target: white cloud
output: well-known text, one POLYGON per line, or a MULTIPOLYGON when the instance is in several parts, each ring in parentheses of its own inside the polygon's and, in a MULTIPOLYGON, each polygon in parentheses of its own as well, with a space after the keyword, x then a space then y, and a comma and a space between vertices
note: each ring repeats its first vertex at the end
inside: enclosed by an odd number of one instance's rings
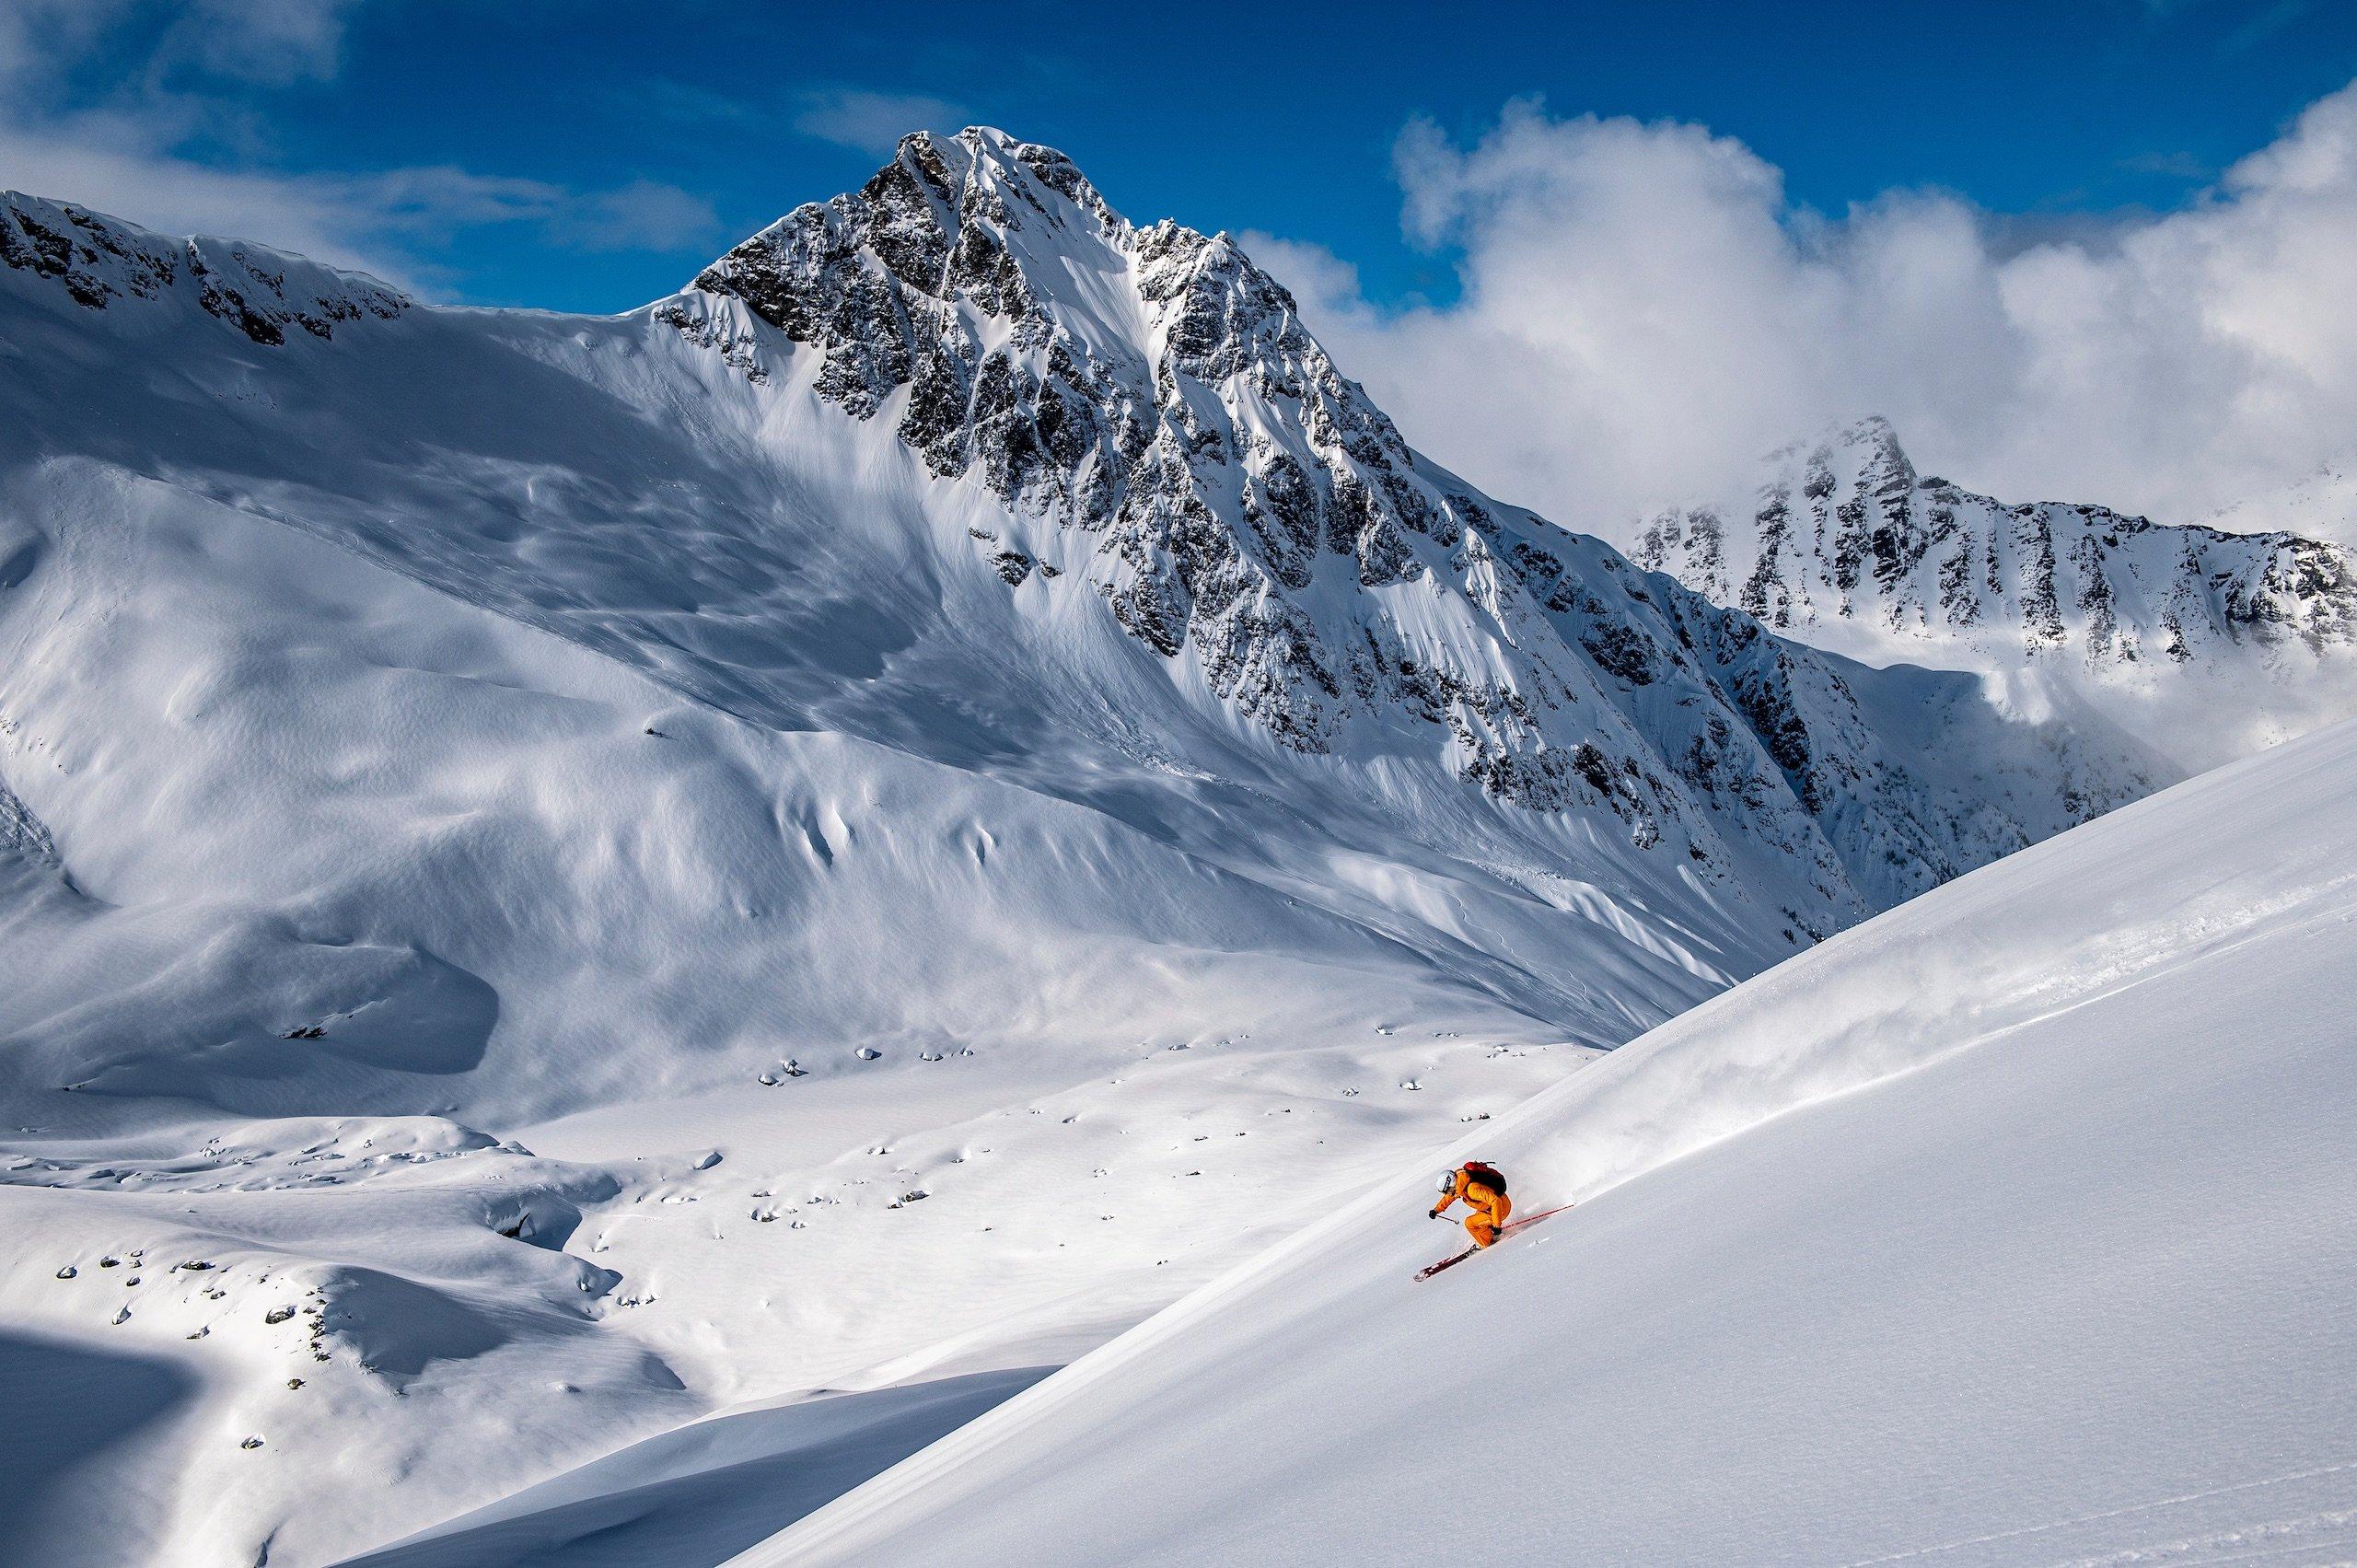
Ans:
POLYGON ((717 232, 721 221, 710 202, 673 185, 643 179, 573 200, 574 212, 560 225, 562 235, 577 249, 606 250, 664 250, 705 241, 717 232))
POLYGON ((927 95, 886 93, 840 87, 807 93, 792 121, 795 129, 818 139, 880 157, 890 155, 901 136, 917 130, 955 130, 965 121, 965 111, 954 102, 927 95))
POLYGON ((1651 501, 1741 485, 1757 453, 1824 424, 1875 411, 1893 417, 1921 466, 2010 498, 2089 499, 2180 519, 2289 483, 2357 447, 2357 85, 2316 103, 2274 144, 2238 163, 2187 210, 2024 245, 2011 226, 1939 192, 1894 192, 1833 218, 1793 207, 1777 169, 1741 144, 1690 124, 1547 116, 1535 103, 1511 104, 1495 130, 1469 150, 1420 123, 1401 136, 1398 160, 1410 233, 1461 251, 1462 296, 1456 304, 1385 314, 1366 306, 1350 272, 1312 249, 1252 237, 1246 244, 1296 291, 1312 323, 1419 446, 1494 491, 1578 525, 1612 532, 1651 501))
POLYGON ((458 231, 492 226, 528 225, 552 246, 585 251, 671 249, 719 241, 720 223, 709 202, 674 186, 639 180, 611 189, 585 191, 527 178, 482 174, 450 166, 419 166, 358 172, 294 173, 266 169, 217 168, 186 158, 144 136, 141 121, 87 116, 58 123, 13 124, 0 109, 0 186, 90 207, 168 234, 202 233, 251 239, 335 265, 362 270, 429 298, 450 293, 450 274, 442 259, 458 231))
POLYGON ((130 0, 7 0, 0 6, 0 85, 14 94, 38 85, 33 79, 44 69, 84 54, 102 34, 116 26, 132 7, 130 0))
POLYGON ((188 63, 215 75, 263 83, 331 79, 340 63, 345 21, 362 0, 191 0, 182 6, 158 50, 166 64, 188 63))
POLYGON ((331 79, 340 65, 345 23, 364 0, 176 0, 162 6, 148 0, 6 0, 0 4, 0 79, 17 90, 41 93, 54 84, 41 81, 41 75, 89 60, 101 44, 116 49, 115 74, 119 83, 154 88, 167 78, 192 74, 262 84, 331 79), (144 44, 128 53, 122 51, 122 29, 145 20, 144 44))

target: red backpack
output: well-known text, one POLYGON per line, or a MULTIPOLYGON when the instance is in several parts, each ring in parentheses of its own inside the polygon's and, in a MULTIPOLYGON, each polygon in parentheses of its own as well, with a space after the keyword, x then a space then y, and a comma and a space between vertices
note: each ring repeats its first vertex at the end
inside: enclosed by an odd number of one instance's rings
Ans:
POLYGON ((1503 1196, 1507 1193, 1507 1185, 1503 1174, 1488 1163, 1477 1160, 1466 1162, 1462 1168, 1471 1180, 1488 1188, 1503 1196))

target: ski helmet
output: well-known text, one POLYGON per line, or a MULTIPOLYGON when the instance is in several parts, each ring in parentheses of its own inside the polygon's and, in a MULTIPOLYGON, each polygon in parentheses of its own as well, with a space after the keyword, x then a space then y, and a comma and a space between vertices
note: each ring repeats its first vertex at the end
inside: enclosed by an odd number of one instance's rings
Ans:
POLYGON ((1454 1169, 1442 1172, 1438 1179, 1436 1186, 1437 1190, 1445 1192, 1453 1191, 1456 1185, 1457 1173, 1454 1169))

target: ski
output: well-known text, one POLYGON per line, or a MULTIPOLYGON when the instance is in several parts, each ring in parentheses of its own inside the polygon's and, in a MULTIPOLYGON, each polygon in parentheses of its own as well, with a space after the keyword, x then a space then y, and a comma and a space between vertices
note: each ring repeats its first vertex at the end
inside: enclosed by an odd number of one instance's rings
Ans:
POLYGON ((1428 1266, 1413 1277, 1418 1281, 1422 1281, 1469 1258, 1479 1249, 1478 1246, 1469 1246, 1462 1251, 1428 1266))
MULTIPOLYGON (((1500 1240, 1520 1229, 1575 1206, 1565 1204, 1516 1219, 1512 1219, 1498 1231, 1500 1240)), ((1481 1249, 1478 1244, 1424 1268, 1414 1276, 1415 1281, 1423 1281, 1464 1260, 1481 1249)))
POLYGON ((1520 1218, 1511 1219, 1500 1231, 1501 1237, 1510 1235, 1526 1226, 1572 1208, 1573 1204, 1564 1204, 1520 1218))

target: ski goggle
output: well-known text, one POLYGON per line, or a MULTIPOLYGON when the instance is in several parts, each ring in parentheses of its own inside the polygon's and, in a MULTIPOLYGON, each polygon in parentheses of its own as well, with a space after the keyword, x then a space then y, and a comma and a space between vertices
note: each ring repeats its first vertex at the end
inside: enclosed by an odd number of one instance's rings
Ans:
POLYGON ((1451 1170, 1441 1173, 1436 1183, 1436 1190, 1445 1192, 1453 1191, 1456 1185, 1457 1171, 1451 1170))

